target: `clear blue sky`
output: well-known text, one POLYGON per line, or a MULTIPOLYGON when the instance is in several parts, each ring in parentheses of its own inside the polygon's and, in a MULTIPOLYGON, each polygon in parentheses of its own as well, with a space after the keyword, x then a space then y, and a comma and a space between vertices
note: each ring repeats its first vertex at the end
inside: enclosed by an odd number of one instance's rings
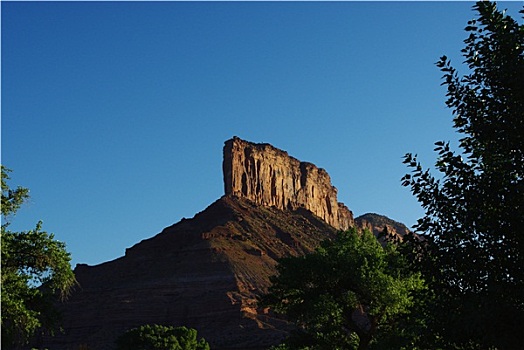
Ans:
MULTIPOLYGON (((125 248, 160 232, 163 228, 205 209, 223 194, 222 169, 222 143, 235 135, 252 142, 268 142, 303 161, 310 161, 327 170, 339 192, 339 198, 357 215, 375 211, 411 226, 424 213, 407 188, 400 186, 400 179, 408 170, 401 162, 405 152, 417 153, 428 167, 434 164, 433 142, 440 140, 456 140, 439 73, 434 64, 443 53, 452 58, 456 66, 461 66, 460 50, 467 35, 463 29, 474 14, 471 2, 242 2, 211 3, 165 2, 2 2, 2 106, 2 163, 13 170, 11 185, 30 187, 31 199, 12 220, 12 230, 29 230, 41 219, 45 229, 67 244, 73 263, 97 264, 124 255, 125 248)), ((523 2, 498 3, 516 18, 523 2)))

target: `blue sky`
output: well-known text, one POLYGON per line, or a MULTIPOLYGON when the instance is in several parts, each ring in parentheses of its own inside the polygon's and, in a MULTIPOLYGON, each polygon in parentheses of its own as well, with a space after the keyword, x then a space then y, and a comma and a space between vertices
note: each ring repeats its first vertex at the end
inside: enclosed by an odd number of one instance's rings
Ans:
MULTIPOLYGON (((405 152, 417 153, 426 166, 434 164, 433 142, 440 140, 456 140, 439 73, 434 63, 445 53, 462 72, 460 51, 467 34, 463 29, 474 14, 471 2, 255 2, 1 2, 2 13, 2 105, 2 163, 13 170, 11 185, 30 187, 31 199, 12 220, 12 230, 27 230, 43 219, 45 229, 67 244, 73 263, 96 264, 122 256, 126 248, 203 209, 223 195, 222 167, 222 143, 235 135, 252 142, 268 142, 301 160, 326 168, 339 192, 339 198, 357 215, 375 211, 412 226, 424 212, 407 189, 400 186, 400 179, 408 170, 401 162, 405 152)), ((517 19, 522 2, 498 3, 517 19)))

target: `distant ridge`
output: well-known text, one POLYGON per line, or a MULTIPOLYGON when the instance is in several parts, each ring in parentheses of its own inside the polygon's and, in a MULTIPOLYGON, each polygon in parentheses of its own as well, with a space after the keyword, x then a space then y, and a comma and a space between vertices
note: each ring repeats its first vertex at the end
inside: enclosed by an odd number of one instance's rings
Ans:
POLYGON ((362 228, 366 228, 373 232, 375 236, 379 237, 383 232, 384 228, 387 228, 388 233, 401 238, 405 235, 411 232, 407 226, 399 222, 393 220, 383 215, 378 214, 374 213, 367 213, 355 218, 355 223, 358 227, 362 228))

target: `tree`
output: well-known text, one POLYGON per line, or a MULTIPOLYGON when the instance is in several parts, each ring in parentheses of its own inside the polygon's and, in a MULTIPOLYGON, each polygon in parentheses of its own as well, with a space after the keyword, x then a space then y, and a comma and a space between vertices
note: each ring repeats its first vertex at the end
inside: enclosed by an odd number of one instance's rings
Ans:
POLYGON ((197 341, 197 330, 184 327, 177 327, 157 325, 145 325, 140 327, 129 330, 117 339, 117 350, 209 350, 211 346, 202 338, 197 341))
POLYGON ((414 303, 412 292, 424 289, 424 283, 419 273, 409 271, 407 262, 394 245, 388 244, 383 247, 371 232, 366 230, 359 234, 355 228, 345 232, 341 232, 334 241, 326 241, 313 253, 304 256, 281 259, 277 268, 278 274, 274 277, 268 294, 263 299, 263 304, 273 307, 276 312, 284 314, 297 325, 297 330, 287 343, 290 348, 309 349, 367 349, 370 345, 380 349, 380 339, 389 339, 386 348, 401 348, 409 345, 410 339, 400 332, 394 335, 392 331, 407 316, 414 303))
POLYGON ((435 142, 438 157, 435 166, 440 175, 433 176, 429 169, 425 170, 413 154, 406 154, 404 161, 413 171, 402 179, 404 186, 408 186, 426 211, 415 227, 416 231, 426 237, 424 244, 418 244, 418 259, 423 258, 413 268, 420 267, 433 292, 435 303, 429 311, 432 319, 427 328, 433 339, 446 339, 444 346, 480 348, 517 349, 524 343, 524 219, 524 26, 497 9, 496 3, 479 2, 473 7, 478 13, 478 19, 470 21, 465 29, 469 34, 462 51, 469 73, 460 77, 445 55, 436 63, 443 73, 443 85, 447 86, 447 106, 452 110, 454 127, 463 136, 459 142, 460 153, 453 152, 448 142, 435 142))
POLYGON ((1 301, 2 347, 7 349, 26 344, 38 330, 52 332, 57 328, 58 314, 52 305, 57 296, 64 299, 76 281, 69 263, 70 256, 65 249, 65 244, 55 240, 53 235, 43 231, 41 221, 36 225, 35 229, 24 232, 12 232, 8 230, 9 223, 7 217, 14 215, 28 197, 28 190, 22 187, 12 190, 7 183, 9 169, 1 166, 2 207, 1 248, 1 301))

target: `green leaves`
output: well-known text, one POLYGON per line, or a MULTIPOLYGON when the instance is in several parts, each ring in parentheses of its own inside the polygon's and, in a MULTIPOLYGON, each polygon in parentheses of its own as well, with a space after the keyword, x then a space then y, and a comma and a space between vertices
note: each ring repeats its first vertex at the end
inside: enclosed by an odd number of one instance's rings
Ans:
POLYGON ((273 284, 268 295, 263 299, 263 303, 271 306, 278 312, 284 314, 299 327, 302 339, 307 338, 307 342, 291 339, 290 343, 296 342, 314 349, 346 349, 357 348, 354 339, 358 338, 362 346, 367 346, 377 334, 389 331, 386 325, 394 325, 402 315, 408 314, 414 303, 412 293, 424 289, 424 283, 419 273, 413 273, 407 269, 408 264, 393 245, 382 247, 376 238, 368 230, 360 233, 353 229, 347 232, 340 232, 336 240, 324 242, 314 253, 301 257, 294 257, 281 260, 278 266, 278 275, 272 279, 273 284))
POLYGON ((51 303, 57 293, 60 298, 64 299, 76 282, 74 275, 69 264, 70 258, 63 243, 55 241, 53 236, 41 230, 41 223, 33 230, 19 233, 6 231, 3 227, 1 237, 2 261, 1 279, 2 305, 2 346, 8 348, 13 345, 26 343, 40 326, 52 330, 58 320, 57 314, 52 310, 51 303))
POLYGON ((2 193, 1 198, 1 213, 3 217, 4 225, 6 221, 6 217, 10 215, 14 215, 21 206, 25 200, 29 198, 29 189, 18 186, 15 190, 10 189, 6 181, 10 179, 8 173, 12 171, 0 164, 1 169, 1 189, 2 193))
MULTIPOLYGON (((65 299, 76 281, 70 266, 70 256, 65 248, 65 244, 54 239, 54 235, 41 230, 43 223, 39 222, 33 230, 22 232, 12 232, 7 229, 7 225, 1 225, 1 269, 2 347, 7 349, 26 344, 37 331, 46 331, 52 333, 57 327, 59 318, 52 304, 57 297, 65 299)), ((7 183, 7 170, 2 166, 2 215, 13 215, 28 196, 28 190, 20 187, 13 191, 9 187, 7 183)))
POLYGON ((203 339, 197 340, 197 330, 184 327, 177 327, 158 325, 145 325, 129 330, 117 339, 117 350, 210 350, 209 344, 203 339))
POLYGON ((39 222, 33 231, 21 232, 15 232, 6 231, 2 232, 2 246, 5 255, 2 258, 2 266, 7 269, 11 269, 16 270, 19 275, 25 279, 28 285, 35 286, 44 285, 52 291, 52 293, 59 292, 62 298, 66 297, 69 291, 75 283, 75 279, 69 263, 71 258, 69 253, 65 249, 65 243, 54 240, 54 235, 41 230, 43 222, 39 222))

